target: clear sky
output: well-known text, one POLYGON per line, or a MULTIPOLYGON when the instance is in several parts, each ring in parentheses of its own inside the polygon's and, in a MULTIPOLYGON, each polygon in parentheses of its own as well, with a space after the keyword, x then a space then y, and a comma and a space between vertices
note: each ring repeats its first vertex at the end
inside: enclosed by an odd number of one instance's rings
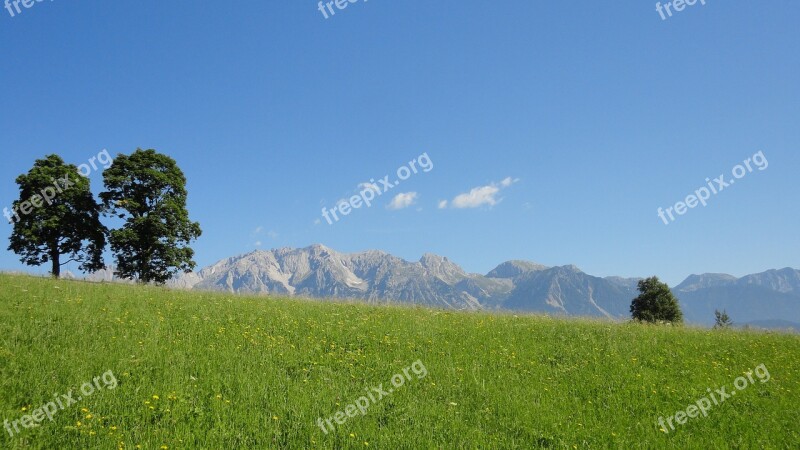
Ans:
MULTIPOLYGON (((10 206, 18 193, 13 179, 46 154, 57 153, 79 165, 106 149, 114 155, 150 147, 174 157, 188 178, 190 216, 202 225, 203 235, 193 246, 199 267, 258 248, 302 247, 318 242, 345 253, 377 248, 414 261, 427 251, 447 256, 469 271, 484 273, 508 259, 525 259, 549 265, 574 264, 591 275, 658 276, 674 285, 691 273, 722 272, 740 275, 800 264, 798 195, 800 159, 800 3, 794 0, 762 2, 706 0, 662 20, 652 1, 358 1, 326 19, 312 0, 211 2, 59 0, 38 2, 14 15, 0 9, 0 208, 10 206), (320 210, 354 194, 359 184, 384 177, 426 152, 434 169, 415 174, 381 196, 371 208, 361 207, 329 226, 320 210), (761 150, 769 165, 753 171, 667 225, 656 215, 723 173, 730 179, 732 169, 761 150)), ((11 225, 0 221, 0 268, 45 273, 49 267, 25 268, 7 248, 11 225)), ((102 174, 90 173, 94 192, 102 189, 102 174)))

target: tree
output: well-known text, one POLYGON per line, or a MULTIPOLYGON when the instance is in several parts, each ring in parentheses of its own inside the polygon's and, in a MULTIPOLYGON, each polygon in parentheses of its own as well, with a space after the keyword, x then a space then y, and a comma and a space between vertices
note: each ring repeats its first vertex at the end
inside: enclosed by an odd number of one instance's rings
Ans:
POLYGON ((132 155, 118 155, 111 166, 103 172, 106 191, 100 194, 107 213, 125 220, 123 227, 111 231, 109 240, 116 259, 116 275, 146 283, 152 282, 163 284, 179 271, 189 272, 197 265, 192 259, 194 251, 187 245, 202 234, 198 223, 190 221, 186 205, 187 196, 185 176, 173 159, 152 149, 147 150, 137 149, 132 155))
POLYGON ((26 265, 38 266, 51 261, 51 276, 59 278, 62 266, 70 262, 80 262, 80 270, 92 272, 103 268, 102 253, 105 247, 107 230, 99 220, 101 208, 92 195, 88 178, 81 176, 76 165, 66 165, 60 156, 52 154, 36 161, 30 171, 17 177, 16 182, 19 186, 20 198, 13 203, 11 213, 4 209, 5 216, 14 225, 8 249, 19 255, 26 265), (62 264, 60 255, 66 255, 70 258, 62 264))
POLYGON ((633 319, 652 323, 663 321, 674 323, 682 323, 683 317, 680 307, 677 300, 672 293, 668 285, 659 281, 657 277, 654 276, 638 282, 638 288, 640 295, 633 299, 630 309, 633 319))
POLYGON ((715 310, 715 322, 714 329, 724 329, 730 327, 733 323, 729 316, 724 309, 721 313, 719 310, 715 310))

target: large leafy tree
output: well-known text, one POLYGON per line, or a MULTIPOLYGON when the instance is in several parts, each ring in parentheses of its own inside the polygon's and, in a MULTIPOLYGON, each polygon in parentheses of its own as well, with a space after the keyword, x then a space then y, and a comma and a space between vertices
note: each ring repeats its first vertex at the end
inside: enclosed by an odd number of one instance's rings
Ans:
POLYGON ((105 247, 107 230, 99 220, 101 208, 92 195, 88 178, 82 176, 75 165, 65 164, 60 156, 53 154, 36 161, 28 173, 20 175, 15 181, 19 186, 19 200, 14 201, 11 211, 4 211, 8 220, 14 224, 8 249, 19 255, 24 264, 37 266, 50 262, 52 276, 59 278, 62 266, 70 262, 79 262, 81 270, 92 272, 103 268, 102 253, 105 247), (61 255, 67 255, 67 260, 62 262, 61 255))
POLYGON ((100 194, 108 213, 125 220, 123 227, 111 231, 109 240, 116 259, 116 275, 146 283, 152 282, 163 284, 179 271, 189 272, 197 265, 192 259, 194 251, 187 245, 202 234, 198 223, 190 221, 186 205, 187 196, 185 176, 173 159, 152 149, 146 150, 138 149, 130 156, 118 155, 111 166, 103 172, 106 191, 100 194))
POLYGON ((638 288, 640 295, 633 299, 630 309, 633 319, 653 323, 661 321, 676 323, 683 323, 683 316, 678 301, 674 296, 667 284, 660 281, 656 276, 638 281, 638 288))

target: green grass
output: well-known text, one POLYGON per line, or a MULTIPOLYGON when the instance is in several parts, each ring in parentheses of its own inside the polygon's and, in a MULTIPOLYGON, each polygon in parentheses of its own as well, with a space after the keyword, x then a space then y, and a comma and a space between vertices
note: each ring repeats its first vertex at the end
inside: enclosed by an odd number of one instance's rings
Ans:
POLYGON ((546 317, 460 313, 408 307, 391 307, 173 291, 158 288, 72 282, 0 274, 0 419, 17 420, 46 402, 111 369, 119 383, 116 389, 103 389, 13 437, 0 428, 0 448, 227 448, 712 448, 798 448, 800 442, 800 337, 773 333, 731 332, 556 319, 546 317), (657 418, 672 415, 707 395, 706 388, 732 387, 737 376, 763 363, 772 377, 766 384, 758 381, 669 434, 659 430, 657 418), (429 373, 419 380, 415 375, 401 387, 327 435, 315 424, 318 417, 329 418, 364 394, 367 387, 389 386, 391 377, 420 359, 429 373))

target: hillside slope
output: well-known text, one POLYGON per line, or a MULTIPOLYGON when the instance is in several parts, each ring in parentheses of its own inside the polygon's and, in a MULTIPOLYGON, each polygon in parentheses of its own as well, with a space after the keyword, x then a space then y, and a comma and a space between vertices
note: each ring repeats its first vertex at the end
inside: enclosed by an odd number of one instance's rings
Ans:
POLYGON ((0 413, 6 421, 19 420, 39 407, 101 375, 112 372, 118 382, 115 388, 102 388, 36 425, 14 434, 0 433, 0 448, 266 448, 725 448, 796 448, 800 440, 797 424, 800 417, 800 337, 774 333, 724 332, 537 317, 257 297, 0 275, 0 413), (734 380, 762 363, 769 370, 769 381, 754 383, 702 416, 667 432, 660 430, 659 417, 669 417, 707 395, 707 388, 732 390, 734 380), (360 412, 347 407, 379 388, 388 392, 360 412), (335 429, 323 432, 317 418, 332 420, 335 429), (402 386, 391 387, 398 375, 404 380, 402 386))

